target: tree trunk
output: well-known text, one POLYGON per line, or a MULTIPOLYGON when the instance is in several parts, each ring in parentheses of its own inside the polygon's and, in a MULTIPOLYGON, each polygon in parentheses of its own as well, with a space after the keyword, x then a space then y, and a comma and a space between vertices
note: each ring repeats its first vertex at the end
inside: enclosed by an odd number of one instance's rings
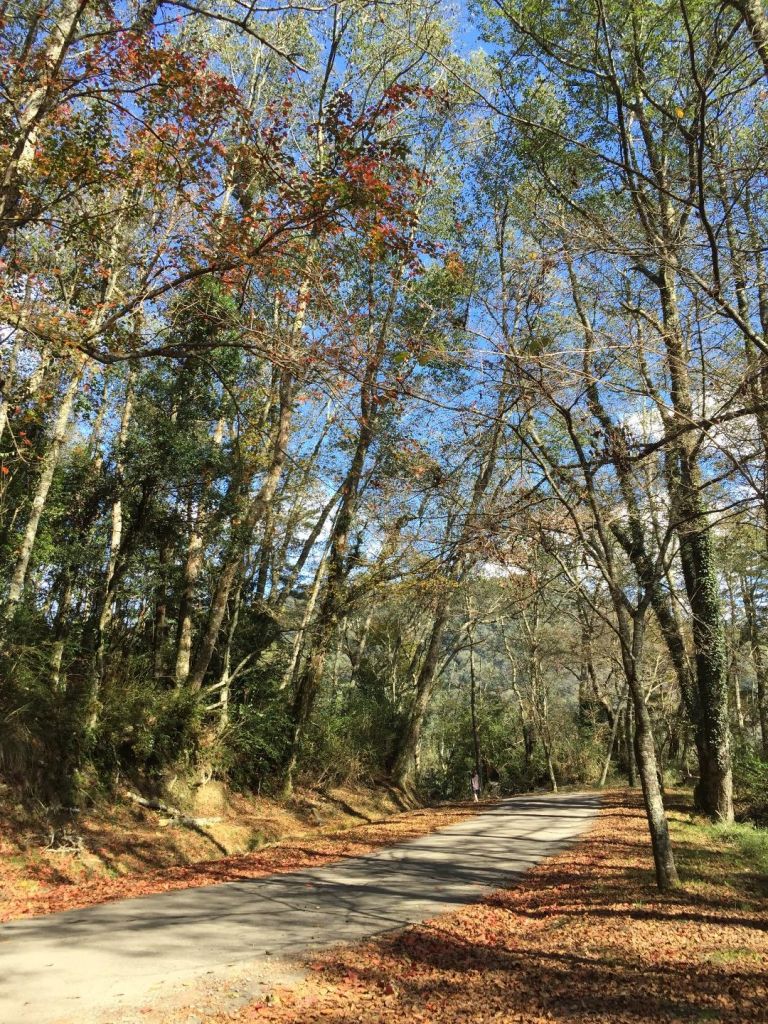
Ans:
MULTIPOLYGON (((604 433, 627 512, 625 521, 612 520, 610 530, 631 562, 639 582, 647 594, 673 665, 684 705, 695 729, 700 779, 709 791, 710 760, 707 756, 701 704, 701 692, 696 685, 681 626, 673 604, 664 585, 665 570, 651 556, 626 454, 624 434, 617 427, 602 401, 597 378, 592 371, 592 357, 597 345, 591 322, 583 306, 577 281, 569 264, 569 272, 574 300, 585 337, 584 367, 589 408, 604 433)), ((690 408, 690 399, 687 369, 682 357, 674 289, 668 283, 663 291, 663 302, 670 335, 667 347, 675 381, 676 408, 690 408)), ((630 723, 631 711, 629 703, 625 711, 627 762, 630 785, 635 785, 630 723)), ((669 469, 671 463, 667 460, 667 482, 671 498, 681 490, 669 469)))
POLYGON ((268 469, 258 494, 251 500, 242 524, 233 528, 234 535, 218 577, 206 625, 188 682, 189 689, 197 690, 201 688, 216 645, 225 615, 230 593, 243 565, 244 554, 257 523, 261 520, 274 497, 286 459, 289 440, 293 408, 293 383, 288 371, 282 371, 280 381, 280 410, 268 469))
MULTIPOLYGON (((726 647, 710 527, 701 496, 702 479, 697 459, 697 438, 687 428, 694 418, 689 375, 673 277, 666 263, 659 268, 658 283, 663 316, 665 346, 671 382, 671 393, 674 416, 662 415, 670 440, 665 459, 665 471, 671 506, 671 520, 680 544, 680 558, 691 615, 696 674, 695 698, 690 688, 684 645, 657 573, 647 557, 622 454, 623 445, 598 398, 596 383, 590 387, 590 405, 610 440, 623 495, 631 513, 627 526, 613 524, 612 530, 631 559, 641 582, 645 585, 671 655, 695 729, 700 768, 700 780, 696 790, 697 803, 714 818, 725 821, 733 820, 726 647)), ((582 315, 587 341, 591 345, 591 333, 582 315)))
POLYGON ((123 552, 123 511, 122 498, 124 467, 122 459, 122 450, 126 442, 133 408, 133 371, 130 371, 127 381, 124 401, 117 441, 116 482, 117 491, 111 507, 111 527, 108 548, 108 559, 103 585, 101 603, 96 627, 97 633, 95 659, 89 697, 90 705, 89 728, 93 729, 96 724, 98 712, 98 697, 105 673, 105 662, 107 634, 112 619, 116 592, 118 559, 123 552))
POLYGON ((657 882, 660 890, 667 891, 679 885, 659 780, 653 735, 650 718, 639 681, 631 685, 635 719, 635 742, 634 746, 651 836, 657 882))
POLYGON ((180 688, 186 685, 190 673, 193 633, 193 618, 194 598, 197 582, 203 562, 203 537, 198 525, 199 509, 190 509, 191 527, 184 566, 182 589, 180 602, 174 671, 175 686, 180 688))
POLYGON ((170 555, 170 546, 165 540, 161 545, 158 556, 159 572, 160 577, 155 596, 155 609, 153 627, 153 678, 158 682, 163 678, 165 663, 165 646, 168 629, 167 618, 167 583, 165 573, 170 555))
POLYGON ((54 692, 61 690, 61 669, 66 639, 69 614, 69 609, 72 593, 72 581, 70 573, 66 571, 59 591, 57 608, 53 626, 53 645, 49 665, 49 669, 51 677, 51 687, 54 692))
POLYGON ((408 794, 412 795, 415 781, 416 767, 416 758, 424 719, 437 679, 437 670, 442 640, 448 620, 448 598, 444 597, 439 601, 425 654, 417 680, 415 696, 404 729, 398 738, 392 774, 395 785, 408 794))
POLYGON ((548 744, 545 743, 545 753, 547 764, 547 769, 552 789, 553 792, 558 793, 558 786, 551 753, 551 749, 548 744))
MULTIPOLYGON (((195 593, 197 582, 203 565, 204 547, 203 531, 201 521, 211 483, 211 472, 207 468, 202 474, 199 502, 190 501, 188 506, 189 520, 189 535, 183 575, 182 590, 179 606, 174 679, 176 687, 180 688, 186 685, 190 671, 193 640, 195 593)), ((224 430, 224 418, 220 416, 213 434, 213 442, 217 447, 221 446, 224 430)))
POLYGON ((344 585, 347 572, 346 559, 350 531, 358 500, 364 464, 374 435, 369 393, 378 365, 378 359, 374 359, 368 366, 361 397, 361 427, 354 453, 341 490, 342 497, 329 540, 328 568, 325 588, 320 599, 316 625, 310 635, 310 654, 295 683, 292 711, 292 735, 284 772, 283 791, 287 794, 292 790, 292 779, 304 730, 310 717, 321 682, 327 658, 344 604, 344 585))
POLYGON ((24 532, 9 586, 4 609, 4 617, 7 622, 11 620, 21 599, 26 581, 29 564, 41 519, 66 436, 74 401, 78 392, 86 365, 85 357, 79 357, 69 382, 63 393, 52 429, 50 443, 42 458, 40 471, 33 494, 31 509, 24 532))
POLYGON ((624 714, 624 736, 627 761, 627 777, 628 785, 634 788, 636 785, 636 760, 634 752, 635 748, 633 736, 632 711, 632 703, 627 703, 624 714))
MULTIPOLYGON (((671 844, 661 788, 652 725, 639 672, 644 647, 645 609, 642 604, 633 610, 631 615, 615 599, 624 670, 631 699, 627 706, 627 722, 631 706, 634 713, 635 724, 634 735, 634 752, 640 778, 653 852, 658 887, 662 892, 678 887, 679 882, 671 844)), ((631 746, 628 760, 632 760, 631 746)))
POLYGON ((221 676, 215 689, 219 696, 217 707, 219 711, 219 719, 217 727, 217 734, 222 735, 227 729, 230 719, 230 705, 231 685, 240 668, 248 662, 241 662, 233 673, 231 665, 231 653, 233 641, 237 630, 242 602, 242 587, 240 587, 235 595, 234 606, 223 655, 221 676))
POLYGON ((761 746, 764 759, 768 760, 768 704, 766 699, 768 687, 766 683, 766 667, 757 618, 756 606, 753 593, 747 581, 742 579, 741 583, 742 597, 746 620, 750 646, 750 651, 756 678, 758 720, 760 728, 761 746))
POLYGON ((672 523, 679 541, 681 566, 691 612, 698 701, 698 727, 702 773, 697 794, 702 807, 711 817, 726 822, 733 821, 733 809, 726 646, 711 530, 701 495, 702 482, 697 452, 698 438, 687 427, 695 417, 684 341, 680 324, 677 299, 670 259, 659 267, 658 278, 674 417, 664 425, 672 433, 665 468, 670 495, 672 523), (680 437, 675 433, 681 425, 686 430, 680 437))
POLYGON ((329 550, 327 544, 318 564, 312 586, 308 596, 301 623, 294 639, 290 661, 283 675, 279 688, 283 690, 291 684, 295 684, 303 646, 305 645, 307 630, 313 614, 322 584, 324 580, 329 550))
POLYGON ((768 19, 762 9, 762 0, 727 0, 728 3, 740 13, 744 20, 751 36, 756 50, 762 63, 766 79, 768 79, 768 19))
POLYGON ((469 663, 470 665, 470 705, 473 746, 475 770, 482 783, 481 761, 476 702, 476 680, 474 650, 474 637, 470 633, 469 663))
POLYGON ((614 714, 611 732, 604 766, 598 784, 600 788, 605 786, 612 758, 614 746, 616 741, 619 725, 622 719, 622 704, 626 705, 628 698, 626 690, 625 695, 620 701, 614 714))
POLYGON ((708 531, 691 531, 685 528, 679 530, 681 559, 691 606, 700 718, 697 747, 703 769, 697 795, 702 808, 713 818, 725 822, 734 820, 727 691, 728 685, 724 630, 720 610, 719 588, 714 566, 711 536, 708 531))

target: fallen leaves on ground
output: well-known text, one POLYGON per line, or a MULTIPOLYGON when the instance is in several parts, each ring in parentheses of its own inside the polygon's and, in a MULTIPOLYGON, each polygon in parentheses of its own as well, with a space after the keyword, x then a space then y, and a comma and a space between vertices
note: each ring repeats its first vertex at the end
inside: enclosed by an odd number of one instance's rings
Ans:
POLYGON ((714 842, 708 851, 686 842, 683 811, 672 814, 685 889, 663 897, 655 890, 646 822, 637 795, 609 794, 592 831, 578 845, 532 869, 519 886, 494 893, 485 902, 355 947, 325 953, 310 962, 307 980, 297 988, 277 989, 270 998, 224 1016, 206 1016, 206 1024, 234 1019, 242 1024, 407 1024, 414 1022, 534 1024, 649 1024, 700 1021, 740 1024, 768 1021, 768 911, 764 882, 742 869, 729 878, 714 842))
POLYGON ((111 901, 173 890, 259 877, 320 866, 335 861, 370 853, 381 847, 399 843, 461 821, 476 813, 483 806, 467 803, 407 811, 378 822, 358 825, 335 832, 311 833, 286 839, 257 852, 184 865, 180 865, 112 878, 102 876, 74 883, 48 863, 42 863, 36 878, 30 878, 28 869, 0 837, 0 922, 78 908, 111 901))

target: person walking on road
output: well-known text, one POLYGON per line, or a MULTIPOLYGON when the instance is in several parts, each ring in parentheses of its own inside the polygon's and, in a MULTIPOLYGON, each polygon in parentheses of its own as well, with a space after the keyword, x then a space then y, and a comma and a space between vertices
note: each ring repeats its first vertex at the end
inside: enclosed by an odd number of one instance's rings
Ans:
POLYGON ((481 786, 479 773, 476 769, 472 774, 471 779, 471 785, 474 802, 478 802, 481 786))

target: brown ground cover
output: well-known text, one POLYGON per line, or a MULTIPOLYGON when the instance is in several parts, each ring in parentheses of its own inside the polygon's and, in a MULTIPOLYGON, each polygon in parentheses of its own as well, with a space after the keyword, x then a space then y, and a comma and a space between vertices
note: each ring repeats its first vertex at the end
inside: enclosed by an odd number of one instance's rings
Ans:
MULTIPOLYGON (((477 805, 469 803, 408 811, 377 820, 350 825, 354 818, 346 815, 344 828, 321 826, 276 841, 255 852, 211 859, 211 846, 182 827, 159 829, 156 815, 150 813, 142 825, 126 826, 124 809, 114 821, 84 819, 78 824, 79 835, 86 837, 88 854, 53 853, 14 841, 9 830, 0 833, 0 922, 89 906, 114 900, 313 867, 337 860, 367 854, 383 846, 401 842, 460 821, 477 812, 477 805), (193 859, 193 863, 151 866, 159 858, 193 859), (125 873, 109 867, 115 861, 125 873), (199 860, 200 853, 207 850, 207 859, 199 860)), ((268 812, 275 818, 276 811, 273 805, 268 812)), ((297 822, 285 815, 287 825, 297 822)))
POLYGON ((310 962, 307 981, 237 1011, 204 1016, 205 1024, 232 1020, 276 1024, 397 1024, 426 1021, 448 1024, 499 1022, 582 1024, 646 1024, 703 1021, 737 1024, 768 1021, 768 908, 766 879, 726 843, 695 824, 679 801, 671 816, 684 888, 663 898, 655 891, 646 826, 637 794, 606 794, 605 806, 590 834, 576 846, 532 870, 519 886, 494 893, 485 902, 355 947, 326 953, 310 962))

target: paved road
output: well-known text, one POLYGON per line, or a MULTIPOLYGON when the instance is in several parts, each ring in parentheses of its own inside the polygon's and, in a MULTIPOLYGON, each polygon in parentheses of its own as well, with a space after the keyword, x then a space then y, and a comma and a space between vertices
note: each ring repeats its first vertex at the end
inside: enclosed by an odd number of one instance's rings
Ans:
POLYGON ((373 854, 317 869, 160 894, 0 925, 0 1024, 48 1024, 61 1020, 84 1020, 99 1008, 133 1007, 152 1002, 194 979, 243 963, 290 957, 309 949, 356 940, 434 916, 483 897, 482 892, 515 879, 528 868, 573 840, 587 827, 600 802, 595 794, 565 794, 515 797, 457 825, 373 854))

